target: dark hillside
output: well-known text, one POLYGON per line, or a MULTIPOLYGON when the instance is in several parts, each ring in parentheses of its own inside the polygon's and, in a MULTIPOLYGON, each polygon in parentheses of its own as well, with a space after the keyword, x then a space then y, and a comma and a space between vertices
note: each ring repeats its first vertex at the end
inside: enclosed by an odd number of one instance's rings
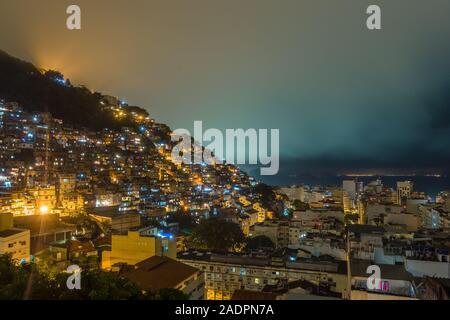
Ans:
POLYGON ((32 64, 15 58, 0 50, 0 98, 10 101, 14 101, 20 104, 28 111, 49 112, 55 117, 61 119, 66 123, 86 127, 95 130, 107 127, 112 129, 128 125, 127 120, 117 121, 110 112, 104 111, 100 108, 100 101, 103 96, 99 93, 92 93, 86 88, 73 86, 58 72, 53 71, 43 74, 32 64))

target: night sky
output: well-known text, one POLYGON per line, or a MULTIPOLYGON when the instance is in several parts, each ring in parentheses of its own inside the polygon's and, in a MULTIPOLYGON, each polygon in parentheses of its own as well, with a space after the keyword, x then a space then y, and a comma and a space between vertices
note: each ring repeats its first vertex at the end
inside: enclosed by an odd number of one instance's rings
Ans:
POLYGON ((202 120, 205 128, 280 128, 281 174, 365 172, 389 173, 402 172, 448 172, 450 167, 450 0, 391 0, 387 1, 337 0, 104 0, 39 1, 2 0, 0 4, 0 49, 42 67, 58 69, 75 83, 125 99, 130 104, 145 107, 156 120, 177 128, 191 129, 194 120, 202 120), (82 31, 68 31, 65 27, 66 7, 70 4, 79 4, 82 10, 82 31), (366 9, 369 4, 379 4, 382 9, 382 31, 369 31, 366 27, 366 9))

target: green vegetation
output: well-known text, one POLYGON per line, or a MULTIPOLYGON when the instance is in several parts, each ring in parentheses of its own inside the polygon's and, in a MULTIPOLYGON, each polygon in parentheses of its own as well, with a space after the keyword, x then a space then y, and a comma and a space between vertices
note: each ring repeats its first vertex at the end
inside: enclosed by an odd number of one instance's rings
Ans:
POLYGON ((258 195, 260 200, 263 207, 274 213, 274 218, 280 219, 284 219, 288 218, 284 215, 285 206, 283 200, 277 200, 277 197, 274 191, 274 188, 270 186, 263 183, 260 183, 255 186, 253 191, 258 195))
POLYGON ((264 207, 268 207, 272 205, 276 200, 276 196, 274 190, 273 192, 273 187, 263 183, 258 183, 254 188, 254 192, 258 194, 261 200, 261 202, 264 207))
POLYGON ((203 249, 223 251, 234 251, 239 250, 244 242, 244 236, 238 224, 215 217, 211 218, 202 220, 194 229, 190 239, 189 245, 198 249, 203 249))
POLYGON ((167 222, 170 223, 177 223, 179 224, 179 228, 185 230, 192 230, 196 225, 195 220, 189 213, 185 213, 181 211, 180 211, 170 215, 167 222))
POLYGON ((294 200, 293 202, 294 210, 297 211, 305 211, 310 208, 308 204, 299 200, 294 200))
POLYGON ((357 214, 346 214, 345 217, 345 223, 348 224, 358 224, 359 222, 359 215, 357 214))
POLYGON ((249 250, 256 250, 260 248, 275 248, 275 245, 269 237, 262 235, 261 236, 257 236, 247 239, 246 244, 246 249, 249 250))
POLYGON ((32 264, 19 265, 8 255, 0 255, 0 300, 19 300, 23 299, 36 300, 150 300, 184 300, 189 298, 179 290, 171 289, 163 289, 156 293, 149 293, 141 291, 137 285, 122 277, 118 273, 108 272, 96 269, 92 270, 82 271, 81 278, 81 290, 68 290, 66 283, 69 274, 63 273, 59 273, 55 276, 50 276, 46 273, 39 270, 36 265, 32 264))
POLYGON ((153 295, 152 296, 152 300, 186 300, 190 298, 185 294, 179 290, 170 288, 166 289, 162 289, 157 293, 153 295))

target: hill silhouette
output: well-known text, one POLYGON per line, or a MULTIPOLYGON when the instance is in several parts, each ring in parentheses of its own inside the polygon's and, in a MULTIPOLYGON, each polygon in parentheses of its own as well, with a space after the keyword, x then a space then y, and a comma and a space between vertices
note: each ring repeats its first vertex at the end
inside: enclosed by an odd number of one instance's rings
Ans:
POLYGON ((72 86, 69 81, 64 79, 63 75, 57 71, 42 72, 31 63, 16 58, 0 50, 0 98, 10 101, 18 102, 26 111, 33 112, 50 112, 54 117, 62 120, 68 124, 85 127, 94 130, 98 130, 104 128, 116 129, 130 124, 127 119, 119 121, 113 117, 112 113, 102 109, 100 102, 103 96, 102 94, 97 92, 93 93, 84 86, 72 86))

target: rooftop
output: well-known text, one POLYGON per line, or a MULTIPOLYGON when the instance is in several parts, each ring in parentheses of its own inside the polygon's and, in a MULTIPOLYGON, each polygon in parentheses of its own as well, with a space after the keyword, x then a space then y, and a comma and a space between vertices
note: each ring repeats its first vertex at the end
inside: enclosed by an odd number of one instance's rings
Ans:
POLYGON ((20 228, 29 229, 31 233, 31 236, 48 234, 52 234, 56 232, 62 232, 71 231, 75 230, 75 226, 63 222, 59 220, 57 216, 53 215, 32 215, 34 216, 14 217, 14 225, 20 228))
POLYGON ((294 252, 287 250, 281 254, 278 252, 270 253, 266 252, 262 253, 245 254, 229 253, 218 253, 199 251, 189 251, 178 253, 178 259, 182 260, 207 261, 214 263, 221 263, 239 265, 293 269, 302 270, 321 271, 326 272, 344 274, 346 273, 346 262, 332 259, 328 256, 322 256, 318 258, 306 258, 296 257, 294 252), (295 260, 290 260, 293 256, 295 260))
POLYGON ((277 297, 276 293, 245 290, 235 290, 231 298, 231 300, 276 300, 277 297))
POLYGON ((198 272, 200 271, 196 268, 166 257, 154 256, 135 265, 135 269, 131 269, 127 270, 122 273, 123 276, 137 284, 141 289, 151 291, 157 291, 166 288, 174 288, 184 281, 198 272))
MULTIPOLYGON (((398 265, 376 264, 380 267, 382 279, 387 280, 398 280, 413 281, 413 275, 406 271, 404 265, 398 265)), ((369 261, 361 260, 351 260, 351 272, 352 276, 362 277, 366 278, 368 277, 367 268, 374 263, 372 263, 369 261)))
POLYGON ((375 226, 371 225, 351 224, 347 226, 349 232, 351 232, 357 234, 362 234, 360 233, 369 234, 383 234, 385 233, 385 229, 382 227, 375 226))
POLYGON ((112 218, 119 217, 126 217, 140 214, 135 210, 131 210, 126 212, 120 211, 119 210, 119 206, 114 206, 112 207, 105 207, 95 208, 89 209, 89 214, 91 214, 99 216, 112 218))
POLYGON ((8 229, 0 231, 0 238, 4 238, 9 237, 18 234, 28 230, 13 228, 9 229, 8 229))

